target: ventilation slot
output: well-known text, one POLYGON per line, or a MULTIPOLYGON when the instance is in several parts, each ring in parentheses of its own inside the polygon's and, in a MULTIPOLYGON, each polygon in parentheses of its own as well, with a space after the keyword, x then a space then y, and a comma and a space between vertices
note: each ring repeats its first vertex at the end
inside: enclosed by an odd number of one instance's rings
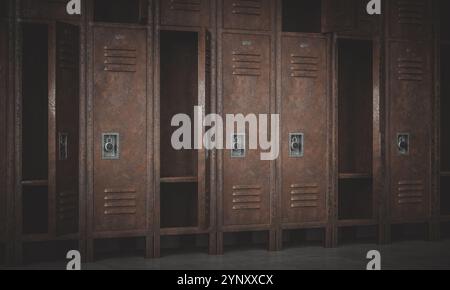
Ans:
POLYGON ((305 185, 295 184, 291 184, 291 208, 314 208, 318 207, 319 195, 319 187, 317 184, 305 185))
POLYGON ((312 78, 314 79, 318 77, 319 68, 318 66, 320 61, 318 57, 308 56, 304 56, 293 54, 291 54, 290 76, 294 78, 312 78))
POLYGON ((261 76, 261 54, 249 53, 233 52, 233 75, 242 76, 261 76))
POLYGON ((259 186, 237 185, 239 186, 233 186, 233 210, 253 210, 261 208, 261 187, 259 186))
POLYGON ((402 181, 398 183, 399 188, 398 189, 397 201, 399 205, 423 204, 424 184, 422 181, 402 181))
POLYGON ((423 67, 423 60, 420 58, 399 58, 397 67, 398 69, 398 79, 404 81, 414 81, 419 82, 423 81, 424 72, 423 67))
POLYGON ((73 222, 77 220, 78 216, 78 196, 76 192, 72 191, 68 192, 63 192, 59 193, 58 198, 58 220, 62 222, 73 222))
POLYGON ((131 73, 136 72, 136 49, 128 48, 118 48, 104 47, 104 71, 112 72, 116 72, 131 73))
POLYGON ((403 0, 405 1, 398 1, 397 7, 398 13, 398 24, 419 25, 423 25, 423 19, 424 17, 423 12, 426 9, 424 1, 409 1, 403 0))
POLYGON ((233 4, 233 8, 232 13, 238 15, 259 16, 261 16, 261 0, 242 0, 240 1, 234 1, 233 4))
POLYGON ((136 214, 137 201, 136 200, 136 190, 132 189, 117 190, 109 189, 105 190, 106 195, 104 198, 104 215, 132 215, 136 214))
POLYGON ((171 2, 170 9, 174 11, 193 12, 200 12, 201 10, 201 5, 200 0, 170 0, 170 4, 171 2))

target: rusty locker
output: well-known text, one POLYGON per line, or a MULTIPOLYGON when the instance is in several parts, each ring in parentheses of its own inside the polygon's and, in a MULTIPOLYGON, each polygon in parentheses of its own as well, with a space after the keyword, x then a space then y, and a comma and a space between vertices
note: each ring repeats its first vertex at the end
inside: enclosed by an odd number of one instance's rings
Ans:
POLYGON ((103 26, 94 26, 93 31, 93 96, 94 124, 93 134, 94 168, 93 201, 94 211, 93 232, 122 231, 141 231, 146 229, 146 208, 147 176, 147 124, 147 30, 143 28, 115 28, 103 26))
POLYGON ((431 38, 432 34, 432 27, 431 23, 432 15, 431 0, 388 0, 386 4, 387 17, 388 21, 388 37, 398 39, 419 39, 431 38))
POLYGON ((391 209, 390 215, 393 220, 405 220, 424 219, 428 217, 430 204, 431 148, 432 117, 431 113, 432 91, 431 48, 427 42, 414 42, 390 41, 388 45, 388 91, 390 128, 389 133, 389 143, 390 174, 391 184, 390 188, 391 196, 391 209))
POLYGON ((223 29, 230 29, 253 30, 266 31, 270 31, 272 27, 272 9, 273 1, 269 0, 223 0, 221 1, 223 17, 223 29))
POLYGON ((9 54, 8 52, 9 48, 8 26, 8 22, 0 19, 0 243, 3 242, 6 237, 6 230, 7 216, 6 212, 7 198, 6 182, 7 174, 6 176, 7 166, 7 145, 6 141, 7 139, 7 112, 8 86, 9 73, 8 72, 9 54))
POLYGON ((211 0, 163 0, 159 1, 160 7, 160 11, 161 25, 174 26, 207 27, 209 24, 209 17, 211 0))
POLYGON ((79 209, 78 178, 78 160, 79 126, 78 122, 79 108, 79 31, 78 27, 71 25, 58 23, 56 27, 56 73, 55 77, 56 83, 56 138, 57 145, 56 172, 56 228, 58 234, 74 233, 78 231, 78 213, 79 209))
MULTIPOLYGON (((79 21, 81 17, 78 15, 68 15, 66 7, 70 0, 21 0, 19 4, 20 6, 20 13, 21 17, 25 18, 42 19, 63 20, 74 21, 79 21)), ((82 5, 84 5, 84 1, 82 1, 82 5)))
POLYGON ((281 140, 282 184, 282 211, 283 223, 322 222, 326 221, 327 215, 327 208, 326 199, 328 187, 327 183, 328 177, 327 171, 328 115, 327 110, 328 99, 327 95, 328 73, 328 38, 317 35, 284 35, 282 39, 282 106, 281 110, 282 126, 281 140))
MULTIPOLYGON (((256 35, 223 33, 222 49, 223 109, 223 114, 266 114, 270 114, 271 70, 271 40, 269 35, 256 35)), ((270 161, 261 161, 260 150, 248 150, 244 144, 248 144, 249 130, 245 132, 237 132, 236 136, 225 136, 236 142, 236 150, 224 150, 223 181, 223 226, 269 225, 271 221, 271 172, 270 161)))

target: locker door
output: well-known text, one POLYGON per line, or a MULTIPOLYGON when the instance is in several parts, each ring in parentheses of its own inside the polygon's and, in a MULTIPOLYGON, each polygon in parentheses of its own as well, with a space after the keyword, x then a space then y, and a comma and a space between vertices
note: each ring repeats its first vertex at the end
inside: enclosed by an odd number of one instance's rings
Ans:
POLYGON ((143 230, 146 226, 146 186, 147 182, 146 145, 146 92, 147 34, 145 29, 94 27, 94 85, 93 89, 94 107, 94 214, 95 223, 93 231, 136 230, 143 230))
POLYGON ((6 233, 6 170, 7 166, 6 143, 7 125, 6 118, 7 98, 8 92, 7 88, 8 72, 8 23, 0 20, 0 240, 4 238, 6 233))
POLYGON ((209 22, 209 18, 210 0, 160 0, 161 20, 161 25, 184 26, 198 27, 203 26, 208 26, 209 22))
POLYGON ((327 38, 299 36, 283 36, 282 43, 282 131, 281 137, 282 143, 281 149, 282 163, 282 209, 283 222, 291 223, 310 222, 318 222, 326 219, 327 165, 327 70, 327 38))
POLYGON ((271 10, 271 0, 223 0, 223 27, 226 29, 260 30, 268 31, 271 30, 271 21, 272 17, 271 10))
POLYGON ((348 31, 354 29, 356 25, 356 21, 355 0, 322 0, 322 32, 326 33, 331 32, 348 31))
MULTIPOLYGON (((223 38, 223 54, 222 58, 223 66, 223 94, 224 114, 241 114, 245 116, 249 114, 270 114, 270 82, 271 78, 270 69, 270 46, 270 36, 233 34, 224 33, 223 38)), ((260 150, 247 150, 232 156, 231 150, 225 150, 224 154, 223 217, 225 226, 242 225, 266 225, 270 223, 270 162, 260 160, 260 150)), ((242 142, 248 143, 249 129, 244 132, 237 132, 242 142)))
POLYGON ((79 31, 77 27, 72 25, 57 23, 56 28, 56 135, 56 146, 57 150, 56 163, 56 226, 58 234, 75 233, 78 228, 78 205, 79 201, 78 186, 78 163, 79 125, 78 126, 79 115, 79 31))
POLYGON ((389 44, 389 87, 390 111, 389 115, 390 121, 390 128, 391 192, 391 218, 396 219, 418 219, 427 217, 430 199, 431 128, 432 118, 431 114, 432 92, 431 49, 426 43, 400 42, 393 41, 389 44))
POLYGON ((69 15, 66 9, 67 5, 70 0, 21 0, 20 3, 20 12, 22 17, 27 18, 40 18, 64 20, 79 20, 81 16, 75 15, 69 15))
POLYGON ((432 34, 432 27, 431 20, 432 16, 431 1, 427 0, 389 0, 391 1, 386 1, 387 7, 389 26, 389 35, 391 38, 404 39, 419 39, 430 38, 432 34))

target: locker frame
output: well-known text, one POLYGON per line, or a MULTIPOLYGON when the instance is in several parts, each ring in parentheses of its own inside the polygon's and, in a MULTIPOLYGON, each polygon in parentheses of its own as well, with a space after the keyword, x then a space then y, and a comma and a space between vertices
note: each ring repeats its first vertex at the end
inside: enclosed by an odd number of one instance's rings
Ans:
MULTIPOLYGON (((331 158, 330 154, 332 150, 331 138, 332 128, 332 110, 331 87, 331 73, 327 72, 327 82, 325 85, 327 105, 326 113, 327 117, 327 139, 326 143, 327 151, 327 166, 326 170, 328 178, 326 182, 326 192, 324 193, 326 205, 325 209, 327 213, 325 220, 318 222, 306 222, 284 223, 281 217, 281 212, 283 207, 282 200, 282 158, 280 157, 276 160, 277 198, 277 211, 278 215, 276 221, 276 250, 283 250, 283 236, 284 232, 292 230, 301 230, 320 229, 324 230, 324 247, 328 248, 332 246, 331 207, 331 190, 330 192, 332 177, 330 173, 331 165, 331 158)), ((326 52, 327 59, 325 61, 328 69, 331 71, 332 67, 331 48, 331 38, 330 34, 318 33, 292 32, 286 32, 282 31, 283 18, 282 1, 280 0, 277 3, 277 18, 276 23, 277 35, 276 39, 277 45, 277 82, 276 93, 277 113, 281 113, 282 103, 282 38, 286 36, 314 38, 324 39, 327 41, 326 52)), ((285 136, 280 137, 285 139, 285 136)))
POLYGON ((86 175, 83 179, 84 191, 82 195, 81 218, 80 223, 83 230, 81 241, 82 257, 85 262, 92 262, 95 258, 95 241, 101 239, 134 238, 145 238, 145 257, 152 258, 154 254, 153 251, 153 217, 150 213, 154 211, 154 197, 152 193, 154 188, 154 178, 152 165, 154 162, 154 152, 152 140, 154 127, 153 122, 153 104, 154 100, 153 93, 153 72, 152 68, 154 59, 153 42, 154 44, 153 17, 153 0, 146 0, 148 17, 147 23, 143 24, 129 23, 124 23, 94 22, 94 0, 86 0, 84 13, 85 17, 84 22, 84 52, 86 56, 85 71, 82 79, 85 86, 86 98, 82 101, 85 103, 85 107, 83 123, 87 126, 85 135, 82 139, 85 145, 85 160, 81 160, 86 167, 86 175), (146 95, 147 99, 146 118, 147 131, 146 148, 147 155, 146 158, 148 166, 146 174, 147 180, 145 197, 146 201, 146 225, 145 229, 129 231, 111 231, 95 232, 93 228, 94 218, 94 151, 94 143, 96 137, 93 132, 94 128, 93 121, 94 117, 93 104, 93 78, 94 70, 93 55, 94 51, 93 44, 93 39, 94 27, 119 28, 126 28, 146 30, 146 43, 147 53, 146 57, 147 61, 146 68, 146 95))
MULTIPOLYGON (((201 72, 200 68, 206 64, 200 58, 201 53, 206 54, 204 43, 206 44, 206 33, 210 34, 210 45, 211 53, 210 68, 211 72, 210 81, 210 95, 209 97, 210 111, 205 113, 214 113, 216 109, 216 90, 215 74, 216 69, 215 52, 216 19, 214 13, 216 5, 216 0, 210 0, 209 25, 196 26, 166 25, 161 25, 161 12, 160 1, 155 1, 154 38, 154 61, 153 65, 154 97, 154 130, 153 134, 154 162, 154 207, 153 218, 154 222, 153 229, 153 257, 157 258, 161 257, 161 237, 168 236, 190 236, 208 235, 208 252, 212 255, 216 254, 216 242, 215 217, 216 213, 215 176, 215 168, 216 150, 211 150, 209 154, 210 158, 209 164, 205 161, 203 176, 198 175, 198 183, 207 185, 207 178, 210 183, 209 189, 205 187, 205 193, 209 191, 209 217, 204 215, 205 208, 199 209, 198 216, 204 216, 204 220, 209 225, 203 229, 199 223, 198 227, 176 228, 160 228, 160 199, 161 189, 160 164, 161 160, 160 153, 160 69, 160 36, 162 31, 177 32, 192 32, 197 33, 200 46, 198 47, 199 55, 199 75, 203 74, 206 81, 208 79, 205 72, 201 72), (205 175, 209 170, 210 173, 209 177, 205 175)), ((199 154, 206 153, 206 150, 200 150, 199 154)), ((207 93, 204 102, 207 103, 207 93)), ((199 91, 206 89, 199 87, 199 91)), ((205 24, 205 21, 199 21, 205 24)))
MULTIPOLYGON (((277 250, 277 229, 276 225, 278 224, 277 205, 278 193, 276 189, 276 161, 270 161, 270 189, 269 196, 270 204, 269 223, 265 225, 225 226, 223 221, 224 205, 223 199, 224 193, 224 163, 225 155, 230 153, 226 150, 222 150, 217 153, 217 255, 224 255, 224 233, 254 232, 268 232, 268 247, 271 252, 277 250)), ((276 71, 276 37, 277 33, 276 28, 276 24, 278 5, 276 1, 271 1, 271 30, 266 31, 235 29, 228 29, 223 27, 223 2, 228 0, 220 0, 217 6, 217 42, 218 46, 217 55, 217 113, 223 116, 224 112, 223 87, 223 62, 222 60, 223 52, 222 48, 223 34, 230 33, 234 34, 247 35, 270 36, 271 71, 270 90, 270 113, 276 113, 276 74, 273 73, 276 71)))
MULTIPOLYGON (((56 77, 56 27, 60 22, 56 20, 24 19, 20 18, 20 10, 17 4, 15 8, 14 51, 14 84, 15 88, 14 105, 14 138, 10 138, 14 145, 14 191, 15 193, 13 211, 14 211, 14 233, 12 239, 14 242, 14 254, 10 261, 15 264, 23 264, 23 248, 25 244, 30 243, 53 241, 79 241, 79 236, 81 232, 81 228, 75 233, 64 234, 58 235, 56 231, 55 207, 56 191, 55 167, 56 165, 56 118, 49 113, 49 135, 48 139, 49 157, 49 174, 47 183, 49 200, 48 201, 49 208, 53 208, 53 210, 48 209, 48 233, 26 234, 22 232, 23 220, 22 209, 23 189, 26 185, 22 180, 22 151, 21 147, 22 141, 22 71, 21 67, 22 61, 22 55, 21 51, 23 39, 22 28, 24 24, 29 24, 46 25, 48 30, 48 42, 49 46, 48 55, 48 80, 49 84, 48 88, 49 110, 56 97, 56 89, 55 85, 56 77)), ((32 181, 32 186, 43 184, 39 181, 32 181)), ((79 61, 79 70, 82 71, 81 58, 79 61)), ((69 24, 80 27, 77 23, 71 22, 69 24)))

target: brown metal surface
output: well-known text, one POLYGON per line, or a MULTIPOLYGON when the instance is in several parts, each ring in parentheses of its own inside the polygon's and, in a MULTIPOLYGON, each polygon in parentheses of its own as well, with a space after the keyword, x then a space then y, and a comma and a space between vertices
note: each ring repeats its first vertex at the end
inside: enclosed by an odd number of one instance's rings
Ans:
POLYGON ((208 26, 209 22, 210 0, 161 0, 159 6, 160 4, 160 13, 161 25, 178 26, 189 26, 193 27, 208 26))
POLYGON ((251 1, 241 0, 221 0, 222 7, 223 19, 223 29, 259 30, 262 31, 269 31, 272 27, 272 1, 268 0, 255 0, 251 1))
POLYGON ((8 22, 0 20, 0 241, 3 241, 6 235, 6 208, 7 202, 6 196, 7 160, 6 149, 7 151, 7 107, 8 85, 8 65, 9 61, 8 44, 8 22))
MULTIPOLYGON (((236 34, 224 33, 222 42, 223 48, 222 62, 223 66, 223 114, 266 114, 270 113, 270 96, 271 88, 270 83, 271 79, 270 64, 271 59, 270 46, 270 37, 263 35, 236 34)), ((245 158, 231 158, 231 150, 224 151, 223 182, 223 226, 243 225, 266 225, 270 223, 271 212, 270 208, 270 181, 271 171, 270 162, 260 160, 260 150, 247 150, 245 158)), ((248 143, 248 128, 247 130, 247 145, 248 143)))
POLYGON ((147 126, 147 77, 146 62, 147 42, 146 29, 95 27, 93 32, 94 42, 93 46, 94 52, 94 94, 94 133, 93 137, 94 171, 94 232, 109 231, 145 230, 147 223, 146 216, 147 166, 146 162, 147 150, 146 138, 147 126), (102 160, 102 133, 120 133, 120 160, 102 160))
MULTIPOLYGON (((20 0, 20 11, 21 17, 26 18, 41 19, 64 20, 75 21, 79 21, 81 17, 78 15, 69 15, 66 10, 66 7, 69 1, 70 0, 20 0)), ((82 0, 82 5, 85 5, 84 0, 82 0)))
POLYGON ((327 214, 327 199, 328 183, 327 164, 328 160, 327 153, 328 136, 327 132, 328 108, 328 68, 327 61, 328 43, 327 38, 302 35, 291 35, 282 37, 282 108, 281 113, 282 117, 281 150, 282 174, 282 223, 322 222, 326 220, 327 214), (289 137, 290 133, 304 133, 304 156, 298 158, 289 156, 289 137))
POLYGON ((388 37, 399 39, 417 39, 432 38, 432 24, 431 26, 432 17, 431 0, 390 0, 386 2, 386 6, 388 25, 389 26, 388 37))
POLYGON ((57 23, 56 28, 56 140, 57 155, 56 162, 56 229, 58 234, 64 234, 77 232, 78 228, 78 214, 79 208, 78 203, 79 199, 78 188, 79 132, 78 119, 79 121, 79 31, 77 27, 66 24, 57 23), (61 158, 60 154, 62 154, 59 142, 59 136, 66 133, 68 141, 66 154, 68 158, 61 158))
POLYGON ((354 29, 356 24, 356 16, 354 4, 354 0, 322 0, 322 32, 332 32, 349 31, 354 29))
POLYGON ((390 215, 393 220, 421 219, 429 217, 430 196, 431 132, 432 75, 431 66, 431 48, 427 43, 390 41, 388 45, 389 57, 388 93, 390 129, 388 139, 388 143, 390 162, 390 200, 391 210, 390 215), (406 155, 401 155, 398 150, 397 143, 397 136, 400 132, 410 134, 410 152, 406 155))

